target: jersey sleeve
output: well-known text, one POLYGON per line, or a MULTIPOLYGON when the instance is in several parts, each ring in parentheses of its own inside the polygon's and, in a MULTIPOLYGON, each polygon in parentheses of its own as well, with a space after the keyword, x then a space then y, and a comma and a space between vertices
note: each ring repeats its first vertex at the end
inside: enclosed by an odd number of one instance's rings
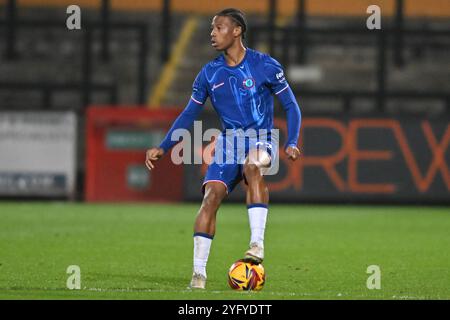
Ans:
POLYGON ((265 59, 264 68, 266 75, 266 79, 268 86, 273 94, 277 95, 286 90, 289 86, 285 77, 283 68, 279 62, 270 56, 269 56, 265 59))
POLYGON ((301 111, 294 94, 289 86, 284 74, 284 71, 280 63, 276 60, 269 56, 265 62, 265 68, 268 85, 272 93, 276 95, 286 113, 287 122, 288 136, 285 146, 286 149, 289 146, 297 146, 298 142, 301 123, 301 111))
POLYGON ((205 71, 203 67, 202 69, 198 74, 195 79, 193 83, 192 93, 191 98, 194 102, 198 104, 203 105, 208 97, 207 83, 205 75, 205 71))

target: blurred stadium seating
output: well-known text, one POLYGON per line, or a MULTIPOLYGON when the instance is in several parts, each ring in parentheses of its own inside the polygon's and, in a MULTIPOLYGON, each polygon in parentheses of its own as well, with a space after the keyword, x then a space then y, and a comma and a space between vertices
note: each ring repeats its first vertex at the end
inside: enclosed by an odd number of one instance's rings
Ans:
POLYGON ((64 27, 67 15, 64 9, 71 1, 4 1, 0 2, 2 14, 0 33, 6 41, 1 42, 0 49, 10 59, 2 59, 0 66, 0 108, 64 108, 80 110, 87 104, 144 104, 158 81, 169 54, 162 58, 162 50, 169 52, 182 31, 187 18, 195 15, 198 22, 176 68, 175 75, 158 102, 162 105, 183 106, 189 93, 192 80, 200 66, 216 55, 208 43, 210 16, 225 5, 238 6, 248 13, 250 25, 248 45, 270 52, 286 66, 288 74, 296 69, 301 73, 309 70, 315 75, 312 79, 304 78, 298 82, 291 80, 297 94, 302 96, 304 110, 313 112, 374 111, 379 107, 388 112, 424 111, 431 114, 439 114, 449 108, 450 64, 447 52, 450 46, 450 6, 448 1, 422 1, 408 0, 372 1, 381 6, 383 17, 384 45, 375 32, 365 31, 366 8, 371 1, 342 0, 331 3, 324 1, 260 1, 256 4, 250 1, 112 1, 77 1, 82 9, 83 31, 69 33, 64 27), (401 21, 396 9, 401 3, 401 21), (103 15, 102 5, 107 5, 107 15, 103 15), (164 3, 168 4, 169 11, 164 14, 164 3), (106 37, 103 30, 104 21, 108 29, 106 37), (13 7, 15 19, 9 19, 13 7), (86 43, 90 29, 92 40, 86 43), (385 99, 388 93, 393 93, 392 99, 385 99), (12 27, 15 35, 8 34, 12 27))

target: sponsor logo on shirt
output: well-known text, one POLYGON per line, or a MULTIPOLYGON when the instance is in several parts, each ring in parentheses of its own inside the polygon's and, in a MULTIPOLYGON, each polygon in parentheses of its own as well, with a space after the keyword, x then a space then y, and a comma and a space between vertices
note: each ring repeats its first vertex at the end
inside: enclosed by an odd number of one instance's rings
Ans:
POLYGON ((287 80, 285 80, 284 72, 282 71, 276 74, 276 79, 279 80, 279 83, 283 83, 287 80))

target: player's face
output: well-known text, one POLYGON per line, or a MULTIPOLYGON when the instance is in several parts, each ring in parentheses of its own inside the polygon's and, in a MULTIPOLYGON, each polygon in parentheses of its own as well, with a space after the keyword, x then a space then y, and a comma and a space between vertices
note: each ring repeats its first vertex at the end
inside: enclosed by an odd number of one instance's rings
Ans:
POLYGON ((237 27, 235 23, 228 17, 220 16, 215 16, 212 21, 211 28, 211 43, 212 47, 216 49, 217 51, 221 51, 225 50, 231 46, 240 33, 240 27, 237 27))

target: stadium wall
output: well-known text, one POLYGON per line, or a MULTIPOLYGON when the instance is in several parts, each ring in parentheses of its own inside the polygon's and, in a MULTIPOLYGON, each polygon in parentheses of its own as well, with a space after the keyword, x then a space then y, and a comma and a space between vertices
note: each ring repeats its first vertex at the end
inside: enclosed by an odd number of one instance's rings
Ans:
POLYGON ((76 154, 77 136, 77 117, 74 112, 66 111, 41 111, 37 112, 15 111, 0 111, 0 197, 37 198, 62 198, 75 199, 76 193, 76 174, 77 158, 76 154))
MULTIPOLYGON (((281 151, 279 174, 267 177, 271 202, 330 202, 441 203, 450 203, 450 149, 450 124, 448 119, 424 119, 413 117, 398 117, 373 116, 369 117, 304 117, 301 134, 301 160, 292 163, 281 151)), ((130 108, 112 108, 102 112, 96 111, 95 121, 92 117, 93 111, 88 112, 88 117, 86 189, 86 201, 196 201, 202 199, 201 188, 208 164, 174 165, 170 160, 170 155, 166 155, 149 177, 144 167, 145 149, 150 145, 157 145, 179 111, 157 111, 143 110, 130 112, 130 108), (128 112, 126 122, 120 114, 128 112), (137 182, 133 187, 131 174, 137 182)), ((220 128, 216 116, 210 113, 204 113, 201 118, 203 132, 210 128, 220 128)), ((245 200, 245 186, 242 182, 229 197, 232 202, 245 200)), ((283 118, 275 118, 275 126, 280 128, 281 144, 286 140, 286 123, 283 118)), ((201 150, 195 150, 192 140, 192 151, 203 154, 210 142, 205 141, 201 150)))

